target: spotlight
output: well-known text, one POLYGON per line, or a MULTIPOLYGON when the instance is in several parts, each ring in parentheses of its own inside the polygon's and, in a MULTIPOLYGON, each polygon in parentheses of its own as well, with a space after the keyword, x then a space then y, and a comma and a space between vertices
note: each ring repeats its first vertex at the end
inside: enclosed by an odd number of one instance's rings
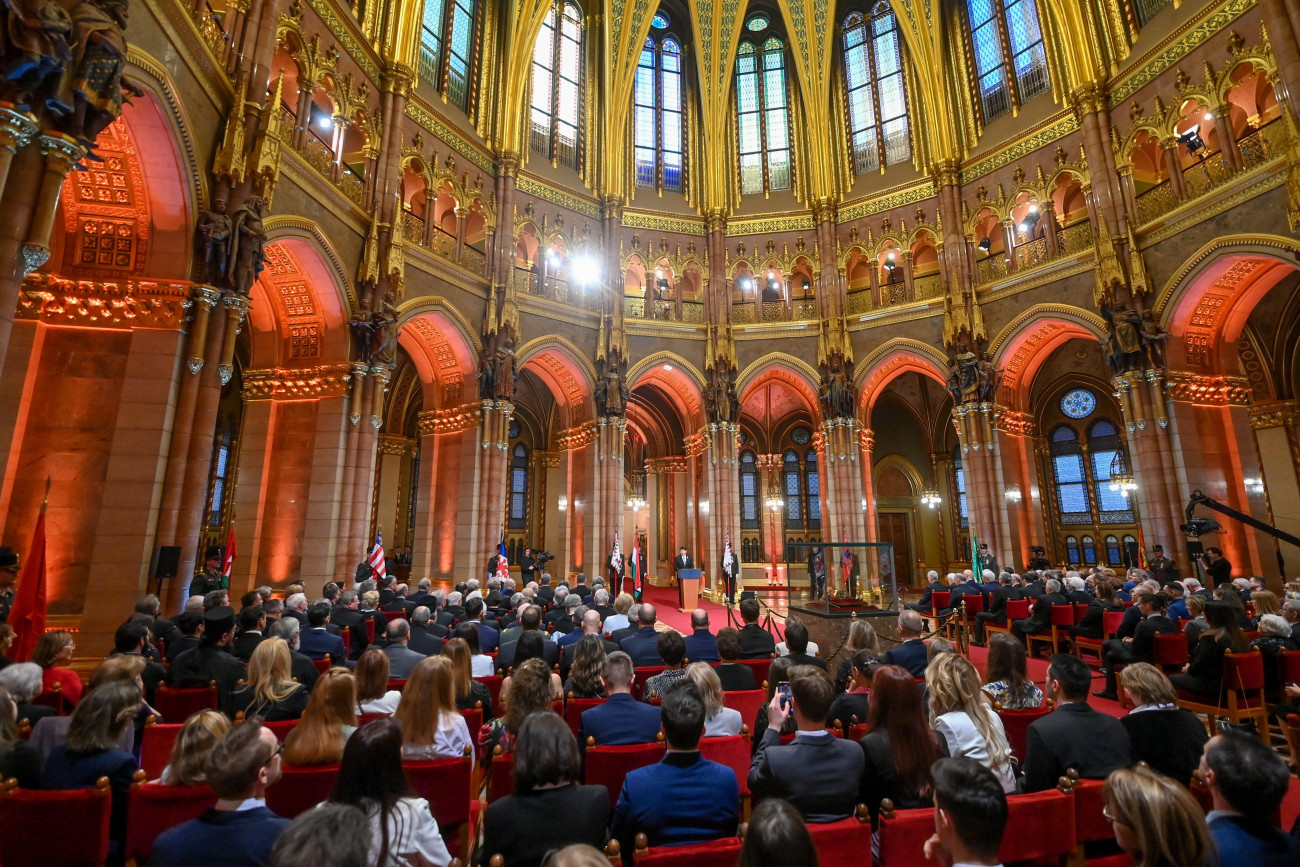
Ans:
POLYGON ((598 281, 600 277, 599 265, 595 259, 588 255, 584 254, 575 258, 572 263, 571 272, 577 283, 583 286, 587 286, 598 281))
POLYGON ((330 129, 332 126, 332 118, 328 115, 322 114, 318 120, 318 125, 323 129, 330 129))
POLYGON ((977 248, 984 253, 988 253, 991 248, 991 242, 990 238, 986 237, 980 241, 977 248))
POLYGON ((749 278, 745 278, 741 280, 741 286, 742 290, 747 290, 752 288, 752 282, 749 278))
POLYGON ((1187 523, 1180 525, 1180 530, 1190 537, 1197 538, 1203 535, 1218 533, 1221 529, 1221 525, 1213 519, 1207 518, 1192 518, 1187 523))
POLYGON ((1191 155, 1196 155, 1205 148, 1205 144, 1199 133, 1200 125, 1196 124, 1176 138, 1180 143, 1184 144, 1191 155))

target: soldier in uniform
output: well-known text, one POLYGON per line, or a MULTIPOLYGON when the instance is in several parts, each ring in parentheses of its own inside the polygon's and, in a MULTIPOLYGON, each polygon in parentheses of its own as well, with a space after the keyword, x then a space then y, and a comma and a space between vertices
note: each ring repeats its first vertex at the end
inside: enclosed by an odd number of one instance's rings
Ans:
POLYGON ((1153 555, 1149 562, 1150 570, 1155 578, 1163 584, 1178 580, 1180 576, 1176 562, 1165 556, 1163 545, 1154 545, 1152 549, 1153 555))
POLYGON ((223 557, 221 548, 217 546, 210 546, 206 552, 204 571, 194 576, 189 589, 189 596, 202 596, 209 592, 217 590, 228 589, 228 581, 221 571, 223 557))
POLYGON ((19 559, 17 553, 8 547, 0 547, 0 623, 7 622, 15 595, 15 586, 19 573, 19 559))
POLYGON ((978 558, 980 565, 981 571, 991 571, 996 577, 1000 571, 998 562, 995 556, 991 554, 987 543, 980 543, 978 558))
POLYGON ((1050 562, 1045 556, 1045 549, 1041 546, 1031 546, 1030 551, 1032 555, 1028 563, 1027 568, 1032 571, 1043 571, 1050 568, 1050 562))

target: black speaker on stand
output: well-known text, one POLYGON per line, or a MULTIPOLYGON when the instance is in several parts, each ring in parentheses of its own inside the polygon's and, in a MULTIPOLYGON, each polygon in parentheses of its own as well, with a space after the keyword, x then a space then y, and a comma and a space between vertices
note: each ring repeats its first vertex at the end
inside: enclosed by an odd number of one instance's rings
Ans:
POLYGON ((156 588, 155 593, 161 597, 162 591, 163 579, 169 578, 173 579, 177 577, 180 563, 181 547, 164 545, 156 547, 150 562, 150 575, 156 582, 156 588))

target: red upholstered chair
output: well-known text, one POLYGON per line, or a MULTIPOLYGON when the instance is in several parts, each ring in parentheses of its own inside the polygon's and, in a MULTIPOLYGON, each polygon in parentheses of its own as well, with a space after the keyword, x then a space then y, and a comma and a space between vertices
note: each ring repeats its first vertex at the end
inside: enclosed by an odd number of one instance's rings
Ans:
POLYGON ((329 670, 332 666, 331 654, 325 653, 322 658, 313 660, 315 666, 318 672, 322 674, 329 670))
POLYGON ((1064 864, 1066 860, 1074 855, 1077 847, 1075 820, 1075 802, 1067 784, 1063 789, 1055 789, 1029 794, 1008 796, 1008 829, 1020 829, 1022 833, 1005 833, 999 853, 1003 864, 1032 861, 1064 864), (1050 833, 1034 832, 1038 829, 1050 829, 1050 833))
POLYGON ((935 832, 933 808, 895 810, 892 801, 885 799, 881 805, 878 824, 879 840, 879 867, 917 867, 926 863, 923 852, 924 842, 935 832))
POLYGON ((751 794, 747 780, 751 764, 751 741, 747 724, 742 726, 742 734, 734 736, 700 738, 699 747, 702 758, 730 767, 736 776, 742 802, 746 802, 751 794))
POLYGON ((403 611, 382 611, 381 613, 386 618, 386 622, 390 623, 395 620, 403 618, 406 613, 403 611))
POLYGON ((756 684, 762 684, 767 680, 770 669, 772 658, 763 659, 746 659, 738 660, 739 663, 750 667, 753 671, 756 684))
POLYGON ((596 707, 604 703, 607 699, 599 698, 578 699, 574 697, 573 693, 569 693, 566 699, 564 707, 564 719, 575 736, 579 733, 582 713, 589 709, 596 707))
MULTIPOLYGON (((977 594, 963 594, 961 601, 965 608, 964 616, 959 615, 960 621, 969 629, 973 630, 976 614, 985 611, 985 597, 982 592, 977 594)), ((954 628, 948 629, 949 639, 957 639, 957 634, 954 628)))
POLYGON ((864 722, 850 725, 845 735, 846 738, 856 741, 860 741, 867 733, 868 724, 864 722))
POLYGON ((921 615, 926 624, 928 631, 933 632, 939 631, 939 612, 948 608, 952 595, 952 591, 934 591, 932 595, 932 609, 930 614, 921 613, 921 615))
POLYGON ((819 824, 811 823, 807 825, 812 837, 820 862, 827 865, 848 864, 870 867, 872 860, 872 830, 867 806, 859 804, 856 809, 856 816, 831 823, 819 824))
POLYGON ((514 790, 513 775, 513 753, 505 754, 501 746, 497 745, 493 750, 492 756, 487 771, 487 803, 490 804, 507 795, 512 794, 514 790))
POLYGON ((80 867, 105 863, 109 844, 111 795, 108 777, 100 777, 94 788, 59 791, 35 791, 19 789, 13 779, 0 783, 0 863, 8 867, 80 867), (58 833, 57 845, 52 845, 52 833, 58 833), (52 825, 53 821, 65 832, 59 834, 52 825), (75 829, 75 833, 67 833, 65 829, 75 829))
POLYGON ((350 627, 345 626, 341 627, 339 635, 342 640, 346 650, 349 655, 351 654, 351 636, 350 627))
POLYGON ((271 731, 281 743, 285 743, 290 732, 297 726, 299 720, 287 720, 285 721, 263 722, 263 726, 271 731))
POLYGON ((398 691, 399 693, 403 692, 408 681, 405 679, 390 679, 387 683, 387 690, 392 691, 398 691))
POLYGON ((1036 709, 1006 711, 995 706, 1003 725, 1012 754, 1022 761, 1025 757, 1027 745, 1027 729, 1034 722, 1052 712, 1053 706, 1050 700, 1045 700, 1043 705, 1036 709))
POLYGON ((61 682, 55 682, 48 689, 41 692, 32 700, 32 704, 53 708, 58 716, 68 716, 72 711, 73 705, 63 693, 61 682))
MULTIPOLYGON (((1189 653, 1187 640, 1181 632, 1165 634, 1158 634, 1154 637, 1153 650, 1153 664, 1169 674, 1178 672, 1189 659, 1189 653)), ((1129 703, 1124 689, 1119 689, 1119 700, 1121 707, 1127 708, 1129 703)), ((1123 665, 1116 665, 1117 672, 1123 669, 1123 665)))
POLYGON ((985 625, 986 643, 990 633, 999 632, 1010 634, 1012 621, 1029 617, 1032 600, 1026 599, 1019 600, 1008 600, 1005 607, 1006 615, 1006 622, 1001 624, 994 622, 990 622, 985 625))
POLYGON ((483 712, 481 702, 477 702, 475 707, 470 709, 463 709, 458 712, 465 720, 468 728, 472 736, 476 737, 483 723, 483 712))
POLYGON ((1246 719, 1254 719, 1261 738, 1267 743, 1269 739, 1268 711, 1264 691, 1264 675, 1262 654, 1257 650, 1243 653, 1225 653, 1223 664, 1223 691, 1217 702, 1211 703, 1202 696, 1182 690, 1178 690, 1179 706, 1195 713, 1207 715, 1211 732, 1216 730, 1216 721, 1221 718, 1236 723, 1246 719))
POLYGON ((146 720, 141 743, 140 766, 149 779, 158 779, 169 762, 176 741, 184 723, 168 724, 159 724, 151 714, 146 720))
POLYGON ((649 678, 664 672, 667 666, 645 666, 637 669, 634 676, 633 689, 633 695, 639 699, 643 698, 645 683, 649 678))
POLYGON ((742 722, 747 725, 752 724, 760 708, 767 704, 767 695, 764 689, 725 692, 723 693, 724 706, 740 711, 742 722))
POLYGON ((1102 858, 1087 858, 1085 851, 1086 844, 1101 844, 1115 841, 1113 827, 1103 814, 1104 802, 1102 796, 1104 780, 1080 780, 1076 771, 1072 769, 1067 773, 1074 798, 1075 810, 1075 829, 1077 849, 1074 864, 1090 867, 1119 867, 1132 861, 1127 855, 1113 855, 1102 858), (1119 862, 1112 861, 1116 858, 1127 859, 1119 862))
MULTIPOLYGON (((1283 650, 1277 654, 1278 684, 1300 683, 1300 651, 1287 651, 1283 650)), ((1280 693, 1276 695, 1268 695, 1269 703, 1281 703, 1285 697, 1280 693)))
POLYGON ((147 784, 144 770, 138 772, 130 791, 127 832, 124 850, 126 859, 146 863, 156 839, 162 832, 198 817, 215 805, 218 796, 207 786, 182 787, 147 784))
POLYGON ((267 789, 266 806, 279 816, 291 819, 328 798, 333 789, 339 770, 339 764, 312 766, 295 766, 287 764, 282 764, 282 774, 280 779, 267 789))
MULTIPOLYGON (((384 713, 366 713, 358 715, 358 727, 363 727, 370 722, 380 719, 388 718, 392 714, 384 713)), ((476 733, 476 729, 471 729, 471 733, 476 733)))
POLYGON ((471 808, 472 761, 468 752, 463 758, 422 761, 403 761, 403 767, 412 790, 427 801, 452 855, 468 855, 472 825, 471 808))
POLYGON ((218 709, 218 697, 216 685, 213 681, 209 687, 189 688, 172 688, 165 686, 159 686, 156 691, 153 705, 164 720, 169 720, 175 723, 182 723, 195 713, 207 709, 218 709))
POLYGON ((1082 637, 1076 637, 1072 639, 1074 653, 1079 659, 1084 659, 1083 652, 1095 655, 1098 665, 1101 665, 1101 649, 1104 641, 1114 637, 1124 617, 1124 611, 1104 611, 1102 615, 1103 629, 1103 637, 1097 639, 1082 637))
MULTIPOLYGON (((737 837, 728 837, 706 843, 700 843, 648 848, 648 840, 645 834, 637 834, 633 853, 634 865, 661 865, 665 867, 735 867, 743 842, 737 837)), ((829 864, 838 863, 821 856, 822 863, 829 864)), ((866 862, 869 866, 870 848, 868 844, 866 862)))
MULTIPOLYGON (((473 678, 475 680, 484 684, 488 689, 494 709, 500 707, 500 695, 504 677, 500 675, 493 675, 473 678)), ((393 688, 390 684, 390 689, 393 688)))
POLYGON ((625 776, 631 771, 660 761, 666 752, 661 733, 656 743, 611 746, 595 746, 594 738, 589 738, 585 758, 584 783, 589 784, 605 785, 609 794, 609 805, 612 812, 616 804, 625 776))
POLYGON ((1050 612, 1050 626, 1047 631, 1036 634, 1027 634, 1029 655, 1033 657, 1035 644, 1048 644, 1052 654, 1059 652, 1060 646, 1069 639, 1068 628, 1075 624, 1075 611, 1072 603, 1063 605, 1052 605, 1050 612))
POLYGON ((375 635, 375 621, 371 618, 365 618, 365 623, 367 634, 369 644, 373 644, 375 635))

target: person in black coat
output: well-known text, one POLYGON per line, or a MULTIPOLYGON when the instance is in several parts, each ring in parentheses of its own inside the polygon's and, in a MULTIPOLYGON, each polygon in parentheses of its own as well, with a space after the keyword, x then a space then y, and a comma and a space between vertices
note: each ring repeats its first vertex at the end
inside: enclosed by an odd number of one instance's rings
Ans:
POLYGON ((876 651, 868 649, 858 651, 851 660, 851 673, 848 691, 835 697, 827 716, 826 726, 832 729, 837 721, 846 735, 851 725, 865 723, 868 718, 870 707, 870 690, 873 671, 877 665, 876 651))
POLYGON ((1129 736, 1118 719, 1089 707, 1087 699, 1093 673, 1082 660, 1067 654, 1057 654, 1051 658, 1044 691, 1058 705, 1053 712, 1031 724, 1027 734, 1023 790, 1028 793, 1046 790, 1055 786, 1067 770, 1075 770, 1082 779, 1105 779, 1113 770, 1131 765, 1129 736))
POLYGON ((259 603, 243 608, 238 615, 239 630, 232 644, 232 653, 243 662, 247 664, 251 658, 253 652, 263 639, 266 627, 266 619, 264 609, 259 603))
POLYGON ((1195 714, 1177 706, 1177 695, 1167 676, 1153 665, 1146 663, 1135 663, 1125 666, 1120 675, 1120 684, 1136 708, 1120 720, 1130 738, 1130 760, 1146 762, 1152 769, 1188 786, 1208 738, 1206 728, 1195 714))
POLYGON ((719 630, 717 637, 717 649, 721 660, 714 670, 718 675, 724 691, 739 691, 754 690, 759 688, 752 668, 739 662, 741 655, 741 641, 739 632, 730 626, 719 630))
POLYGON ((662 666, 664 662, 659 654, 657 633, 655 628, 657 612, 654 606, 648 603, 642 603, 637 618, 638 630, 620 642, 621 649, 629 655, 637 666, 662 666))
POLYGON ((995 623, 1001 625, 1007 623, 1006 602, 1011 601, 1017 601, 1024 598, 1022 590, 1013 584, 1012 574, 1003 572, 999 577, 998 584, 991 592, 988 610, 979 612, 975 614, 974 639, 976 644, 984 644, 985 628, 988 623, 995 623))
POLYGON ((946 591, 948 587, 947 583, 941 579, 938 572, 932 570, 927 573, 928 584, 924 589, 920 598, 917 603, 906 605, 910 609, 928 614, 932 613, 933 603, 932 599, 934 591, 946 591))
POLYGON ((440 655, 443 647, 450 634, 448 628, 429 622, 432 614, 429 608, 425 606, 418 606, 413 613, 408 646, 411 650, 426 656, 433 656, 440 655))
POLYGON ((1207 547, 1200 559, 1205 569, 1208 586, 1215 587, 1223 583, 1230 583, 1232 579, 1232 563, 1224 557, 1222 551, 1217 547, 1207 547))
POLYGON ((739 632, 741 644, 741 659, 754 659, 771 658, 775 653, 775 638, 759 625, 760 607, 756 598, 747 598, 740 602, 739 609, 744 625, 739 632))
POLYGON ((1227 651, 1241 652, 1248 648, 1248 643, 1236 622, 1234 609, 1227 603, 1216 601, 1206 604, 1205 615, 1210 628, 1202 632, 1196 645, 1192 650, 1189 662, 1181 673, 1172 676, 1171 681, 1176 689, 1190 691, 1207 700, 1217 700, 1222 690, 1224 656, 1227 651))
POLYGON ((928 663, 928 649, 921 637, 924 630, 924 621, 916 611, 902 611, 898 618, 898 629, 903 644, 885 653, 881 663, 888 665, 896 665, 905 669, 915 677, 923 677, 928 663))
POLYGON ((1106 672, 1106 684, 1104 690, 1094 693, 1098 697, 1117 701, 1115 666, 1137 662, 1153 662, 1155 636, 1162 634, 1178 634, 1178 628, 1165 614, 1169 598, 1162 593, 1144 595, 1135 607, 1139 608, 1143 617, 1131 638, 1108 640, 1103 645, 1103 661, 1106 672))
POLYGON ((182 688, 205 687, 215 681, 218 691, 218 707, 224 711, 230 707, 230 697, 247 674, 244 665, 228 652, 233 636, 235 613, 229 606, 220 606, 204 613, 204 633, 199 646, 178 656, 168 672, 167 683, 169 687, 182 688))
POLYGON ((1091 601, 1088 609, 1075 625, 1069 627, 1069 633, 1072 638, 1100 639, 1104 637, 1105 613, 1123 611, 1124 607, 1117 598, 1114 587, 1108 582, 1102 581, 1097 584, 1097 598, 1091 601))
POLYGON ((369 647, 369 635, 365 622, 367 618, 361 613, 359 595, 354 591, 350 590, 342 593, 331 611, 331 622, 339 627, 349 629, 350 659, 356 660, 369 647))
POLYGON ((1012 621, 1012 632, 1017 639, 1024 641, 1026 635, 1043 633, 1051 628, 1051 611, 1053 605, 1066 605, 1069 601, 1062 595, 1060 580, 1050 578, 1045 585, 1045 593, 1035 601, 1029 617, 1012 621))

